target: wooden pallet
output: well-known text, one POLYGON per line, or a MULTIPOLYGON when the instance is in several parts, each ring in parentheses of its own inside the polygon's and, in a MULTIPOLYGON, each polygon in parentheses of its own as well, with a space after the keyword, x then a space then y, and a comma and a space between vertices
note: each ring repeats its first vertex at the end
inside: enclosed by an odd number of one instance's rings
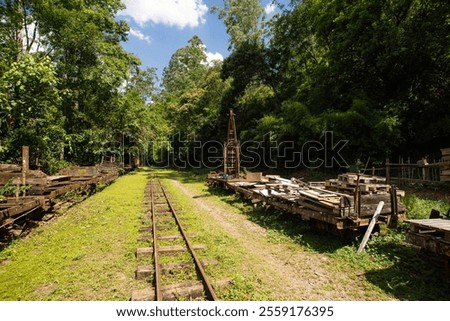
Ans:
POLYGON ((338 175, 338 181, 347 183, 352 184, 378 184, 385 183, 387 178, 381 177, 368 175, 352 173, 345 173, 347 174, 342 174, 338 175))
MULTIPOLYGON (((353 180, 348 182, 337 179, 330 179, 325 182, 325 188, 333 191, 346 193, 350 193, 355 192, 356 188, 363 193, 388 193, 390 186, 384 183, 353 183, 353 180)), ((369 180, 365 180, 366 182, 369 180)))

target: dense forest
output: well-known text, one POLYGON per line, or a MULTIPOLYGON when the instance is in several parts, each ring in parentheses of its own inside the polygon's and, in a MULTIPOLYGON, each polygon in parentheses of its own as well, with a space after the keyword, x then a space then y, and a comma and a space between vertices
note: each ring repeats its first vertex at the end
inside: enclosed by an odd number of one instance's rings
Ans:
MULTIPOLYGON (((254 154, 264 146, 289 146, 300 151, 310 142, 330 144, 331 149, 341 140, 347 142, 339 152, 348 165, 370 160, 372 164, 400 155, 417 159, 426 155, 439 157, 439 148, 450 147, 450 3, 446 0, 295 0, 269 20, 258 0, 225 0, 222 7, 212 8, 225 25, 229 38, 229 56, 223 61, 207 63, 204 43, 195 35, 173 54, 159 81, 155 68, 142 69, 138 58, 122 49, 121 43, 127 40, 129 26, 115 17, 123 5, 120 0, 2 0, 0 11, 0 163, 18 162, 21 145, 29 145, 31 156, 45 171, 52 173, 71 163, 85 165, 100 162, 103 156, 137 156, 153 164, 174 164, 198 166, 203 158, 222 154, 215 144, 199 150, 197 142, 223 142, 226 136, 227 114, 230 107, 235 110, 241 144, 254 154), (331 132, 332 142, 326 141, 331 132)), ((261 165, 261 160, 291 159, 288 150, 247 160, 246 166, 261 165)), ((309 155, 304 165, 314 166, 314 156, 309 155)), ((276 162, 276 166, 287 166, 285 162, 276 162)), ((331 166, 344 166, 338 162, 331 166)))

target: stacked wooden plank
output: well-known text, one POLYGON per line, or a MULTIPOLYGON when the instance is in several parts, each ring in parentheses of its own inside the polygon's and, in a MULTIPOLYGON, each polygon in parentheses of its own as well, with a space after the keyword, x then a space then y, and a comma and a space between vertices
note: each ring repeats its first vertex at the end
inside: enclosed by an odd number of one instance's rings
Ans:
POLYGON ((25 177, 25 184, 28 186, 27 195, 48 195, 55 191, 59 191, 58 195, 74 186, 86 186, 100 182, 108 182, 113 180, 119 176, 117 167, 113 166, 96 166, 82 167, 76 166, 67 168, 62 170, 55 176, 49 176, 39 170, 28 170, 24 175, 21 166, 9 164, 0 164, 0 189, 7 184, 18 186, 23 186, 23 177, 25 177))
MULTIPOLYGON (((350 204, 349 209, 349 215, 356 215, 359 217, 371 217, 380 201, 384 202, 384 206, 381 212, 381 214, 389 215, 395 211, 392 207, 393 195, 392 186, 386 183, 386 177, 381 177, 352 173, 340 174, 337 179, 330 179, 325 182, 325 189, 352 196, 348 198, 350 204)), ((405 195, 404 191, 400 190, 395 191, 396 204, 393 205, 397 207, 396 212, 400 215, 404 215, 406 210, 405 206, 400 202, 400 197, 405 195)))
POLYGON ((99 165, 97 166, 82 166, 84 167, 76 166, 66 168, 58 172, 57 176, 49 177, 49 183, 46 192, 53 198, 63 194, 69 191, 78 192, 89 190, 91 187, 99 183, 108 183, 116 179, 119 175, 118 168, 115 166, 107 166, 99 165))
POLYGON ((385 204, 381 212, 384 218, 405 214, 405 206, 401 203, 400 196, 404 195, 404 191, 399 191, 386 184, 386 178, 352 173, 342 174, 335 179, 319 182, 306 183, 295 178, 289 179, 283 178, 277 175, 270 175, 262 176, 259 182, 243 180, 239 181, 234 179, 230 181, 222 180, 219 174, 215 173, 208 179, 213 181, 217 179, 221 180, 225 185, 239 193, 243 194, 247 199, 251 199, 254 204, 262 202, 279 209, 288 211, 294 214, 299 214, 306 219, 313 218, 338 224, 340 219, 350 219, 357 224, 362 224, 362 220, 368 223, 373 215, 378 204, 381 200, 385 204))
POLYGON ((309 189, 308 190, 300 192, 300 196, 297 200, 297 204, 305 208, 335 215, 340 215, 340 210, 341 196, 333 192, 329 191, 309 189))
POLYGON ((325 194, 307 187, 305 183, 299 182, 294 179, 289 180, 276 175, 266 175, 264 179, 257 183, 241 182, 231 182, 231 186, 237 186, 250 188, 254 195, 290 203, 311 209, 332 212, 334 205, 339 205, 339 196, 326 192, 325 194), (334 200, 335 204, 331 204, 332 200, 334 200))
POLYGON ((30 211, 39 207, 46 208, 46 200, 42 197, 20 197, 19 199, 13 198, 8 198, 0 200, 0 226, 4 224, 4 220, 10 218, 28 211, 30 211))
POLYGON ((442 156, 440 170, 441 170, 440 175, 440 181, 450 181, 450 148, 445 148, 447 149, 441 149, 442 156))
POLYGON ((55 176, 48 176, 40 170, 27 170, 24 174, 21 167, 16 165, 0 165, 0 189, 7 184, 12 185, 10 190, 15 191, 0 198, 0 228, 10 224, 23 215, 27 215, 36 209, 40 208, 47 210, 62 195, 68 192, 73 192, 77 193, 91 190, 92 187, 99 183, 108 183, 116 179, 119 174, 118 168, 114 166, 105 166, 72 168, 62 172, 55 176), (22 188, 24 178, 27 186, 32 188, 26 191, 26 196, 21 193, 16 193, 17 187, 22 188), (66 175, 62 175, 61 173, 73 174, 75 176, 66 175))
MULTIPOLYGON (((22 185, 24 176, 21 166, 16 165, 12 164, 0 164, 0 189, 7 184, 18 185, 22 185)), ((39 170, 28 170, 25 174, 25 184, 32 188, 26 191, 28 195, 40 195, 47 185, 47 175, 43 172, 39 170)))
POLYGON ((21 166, 14 164, 0 164, 0 172, 20 172, 21 170, 21 166))
POLYGON ((385 192, 387 193, 389 189, 389 185, 386 184, 386 178, 374 176, 358 174, 354 173, 339 174, 337 179, 330 179, 325 182, 325 188, 327 189, 345 193, 348 192, 353 192, 357 189, 364 194, 370 194, 374 193, 377 194, 381 192, 385 192))
POLYGON ((82 166, 84 167, 77 166, 73 166, 60 170, 57 174, 57 175, 62 176, 68 176, 73 181, 83 181, 88 180, 101 174, 98 167, 96 166, 82 166))

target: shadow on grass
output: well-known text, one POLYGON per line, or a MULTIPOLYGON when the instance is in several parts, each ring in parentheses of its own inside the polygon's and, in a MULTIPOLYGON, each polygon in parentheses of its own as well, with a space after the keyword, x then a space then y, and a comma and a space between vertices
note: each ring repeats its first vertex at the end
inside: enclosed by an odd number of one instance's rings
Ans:
POLYGON ((362 275, 371 283, 400 300, 450 300, 450 286, 442 281, 445 273, 428 255, 421 253, 415 248, 403 242, 404 236, 401 230, 391 232, 395 235, 394 240, 388 236, 373 237, 367 248, 368 255, 360 255, 356 252, 364 232, 355 232, 340 236, 332 234, 328 231, 319 230, 307 222, 301 220, 298 216, 283 212, 260 207, 254 208, 246 204, 244 200, 238 195, 233 195, 228 191, 218 188, 209 188, 209 192, 234 207, 238 208, 253 222, 268 230, 274 230, 292 240, 297 244, 318 253, 327 254, 341 261, 346 262, 355 270, 362 269, 366 272, 362 275), (373 268, 373 266, 383 266, 380 268, 373 268))
POLYGON ((408 245, 394 242, 381 242, 372 245, 370 252, 376 256, 386 256, 392 263, 389 267, 377 269, 370 269, 364 275, 367 280, 387 293, 389 293, 400 300, 419 301, 446 301, 450 300, 450 283, 446 280, 444 264, 438 257, 422 252, 416 248, 408 245))
POLYGON ((129 176, 135 175, 139 172, 144 171, 146 170, 140 169, 135 169, 133 170, 127 171, 122 174, 123 175, 131 175, 129 176))
POLYGON ((299 216, 276 210, 259 206, 255 208, 247 204, 245 200, 237 194, 233 195, 231 191, 224 190, 217 187, 210 187, 208 190, 210 194, 216 196, 221 200, 236 208, 238 208, 247 216, 249 220, 268 230, 276 231, 281 234, 288 237, 293 240, 298 244, 320 253, 333 253, 340 248, 350 244, 354 238, 354 234, 350 234, 343 237, 331 234, 327 231, 322 231, 315 228, 313 224, 301 220, 299 216))

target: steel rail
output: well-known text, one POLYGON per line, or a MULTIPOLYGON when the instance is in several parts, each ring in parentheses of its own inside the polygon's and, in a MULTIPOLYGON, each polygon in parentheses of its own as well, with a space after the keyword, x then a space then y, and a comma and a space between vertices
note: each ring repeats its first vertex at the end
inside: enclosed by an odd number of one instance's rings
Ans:
POLYGON ((161 270, 159 262, 159 255, 157 241, 157 235, 156 216, 154 202, 154 186, 155 188, 154 182, 151 182, 151 188, 150 192, 151 202, 151 218, 152 222, 153 244, 153 251, 154 269, 155 291, 155 295, 156 301, 162 301, 163 297, 161 283, 161 270))
POLYGON ((202 280, 201 281, 204 287, 206 296, 208 300, 214 301, 218 300, 214 290, 204 269, 200 260, 196 254, 194 249, 188 239, 186 232, 185 232, 179 219, 176 214, 175 210, 171 203, 165 190, 159 179, 158 183, 168 204, 174 218, 176 222, 180 232, 183 238, 188 250, 193 258, 197 272, 199 273, 202 280))

